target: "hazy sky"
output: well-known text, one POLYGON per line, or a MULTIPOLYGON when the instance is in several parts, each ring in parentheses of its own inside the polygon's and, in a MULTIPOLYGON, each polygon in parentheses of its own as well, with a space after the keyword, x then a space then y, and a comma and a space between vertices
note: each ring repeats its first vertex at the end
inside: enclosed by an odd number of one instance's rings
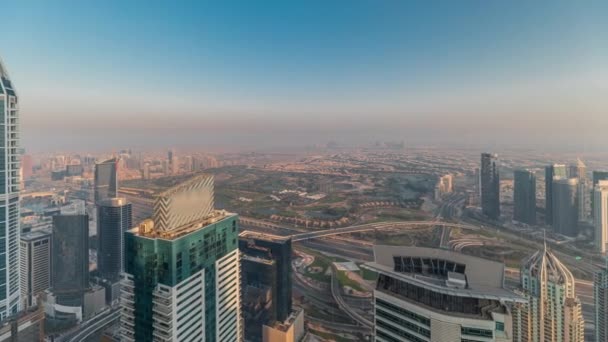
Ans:
POLYGON ((33 149, 74 148, 103 148, 181 145, 298 145, 335 140, 364 142, 379 139, 396 139, 419 143, 460 143, 486 146, 506 143, 596 146, 607 141, 608 116, 608 1, 311 1, 97 1, 11 1, 3 3, 0 54, 20 94, 24 147, 33 149))

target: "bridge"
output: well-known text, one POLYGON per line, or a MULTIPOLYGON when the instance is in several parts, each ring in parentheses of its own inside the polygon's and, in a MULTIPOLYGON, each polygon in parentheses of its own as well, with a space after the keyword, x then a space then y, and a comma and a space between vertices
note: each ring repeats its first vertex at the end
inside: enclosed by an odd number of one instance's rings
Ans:
POLYGON ((302 241, 317 238, 353 233, 370 231, 383 230, 406 229, 410 229, 416 227, 433 227, 438 226, 471 230, 479 230, 480 228, 472 225, 459 223, 453 223, 436 220, 428 220, 426 221, 413 221, 391 222, 371 223, 353 226, 318 231, 303 233, 298 233, 291 235, 293 242, 302 241))

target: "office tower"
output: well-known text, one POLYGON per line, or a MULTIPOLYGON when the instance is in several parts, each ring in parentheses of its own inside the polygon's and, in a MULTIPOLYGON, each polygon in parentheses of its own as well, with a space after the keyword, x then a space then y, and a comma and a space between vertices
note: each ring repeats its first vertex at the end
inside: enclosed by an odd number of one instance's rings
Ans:
POLYGON ((263 325, 270 325, 276 322, 285 322, 292 311, 291 249, 291 238, 245 231, 239 235, 239 249, 241 253, 242 286, 243 294, 242 299, 244 311, 243 315, 245 319, 245 335, 252 341, 262 341, 262 335, 263 325))
POLYGON ((520 269, 521 291, 528 301, 526 304, 516 306, 513 311, 514 328, 513 326, 514 341, 584 342, 584 322, 582 317, 581 304, 575 293, 575 280, 570 271, 550 252, 546 248, 542 251, 538 251, 525 261, 520 269))
POLYGON ((579 158, 577 160, 577 164, 575 165, 570 165, 569 168, 569 177, 572 178, 576 178, 583 179, 587 178, 587 175, 586 166, 583 161, 579 158))
POLYGON ((153 216, 125 234, 125 270, 123 274, 121 304, 123 308, 121 315, 121 331, 122 341, 243 341, 240 302, 240 261, 237 241, 238 237, 237 215, 213 208, 213 177, 209 175, 199 175, 162 193, 155 200, 153 216))
POLYGON ((591 198, 591 202, 590 204, 591 210, 590 212, 593 220, 595 212, 594 205, 594 197, 593 192, 595 187, 601 179, 602 180, 608 180, 608 171, 593 171, 592 174, 591 193, 592 191, 591 198))
POLYGON ((21 303, 20 299, 19 260, 20 224, 19 220, 20 184, 19 174, 20 166, 20 159, 19 146, 20 142, 19 123, 19 107, 17 93, 3 64, 0 59, 0 116, 3 118, 0 123, 0 140, 4 146, 0 150, 0 179, 3 185, 0 189, 0 194, 3 198, 0 202, 0 211, 3 218, 0 222, 0 244, 4 247, 0 255, 0 320, 19 311, 21 303))
POLYGON ((496 220, 499 219, 500 213, 500 185, 497 154, 481 153, 481 172, 480 176, 481 188, 481 202, 483 214, 489 218, 496 220))
POLYGON ((595 210, 594 219, 595 233, 594 240, 597 251, 601 253, 606 253, 608 241, 608 180, 600 180, 595 187, 594 192, 594 196, 595 210))
POLYGON ((97 259, 99 275, 103 278, 112 281, 118 280, 123 269, 124 261, 124 232, 132 228, 132 205, 124 198, 112 198, 103 200, 97 205, 97 236, 98 240, 97 259))
POLYGON ((379 274, 373 298, 374 302, 375 314, 373 335, 376 341, 436 341, 449 342, 472 341, 514 341, 512 334, 512 319, 508 305, 525 302, 524 298, 503 288, 504 274, 504 264, 447 250, 417 247, 374 246, 374 261, 362 266, 379 274))
POLYGON ((556 178, 567 178, 566 166, 562 164, 553 164, 545 168, 545 218, 546 224, 552 225, 553 221, 553 180, 556 178))
POLYGON ((21 285, 21 294, 24 308, 28 308, 37 304, 37 296, 51 287, 51 245, 52 237, 52 233, 42 230, 22 234, 20 243, 21 285))
POLYGON ((514 220, 531 225, 536 225, 536 176, 534 172, 529 170, 516 170, 514 173, 514 220))
POLYGON ((451 193, 453 190, 453 176, 449 174, 441 177, 439 179, 435 188, 435 198, 438 199, 444 194, 451 193))
POLYGON ((118 186, 117 169, 118 159, 113 158, 100 163, 95 164, 95 203, 98 203, 104 199, 117 197, 118 186))
POLYGON ((144 162, 142 173, 142 178, 146 180, 150 179, 150 165, 147 161, 145 164, 144 162))
POLYGON ((578 197, 578 186, 579 182, 577 178, 558 179, 556 178, 553 182, 553 198, 552 202, 553 212, 553 226, 554 232, 573 237, 578 235, 578 206, 579 202, 578 197))
POLYGON ((608 262, 602 269, 595 274, 594 281, 594 289, 595 333, 595 342, 608 342, 608 262))
POLYGON ((84 293, 89 286, 89 218, 84 209, 84 203, 78 202, 72 206, 63 208, 60 215, 53 216, 52 251, 52 291, 57 299, 57 304, 67 306, 77 307, 83 305, 84 293))

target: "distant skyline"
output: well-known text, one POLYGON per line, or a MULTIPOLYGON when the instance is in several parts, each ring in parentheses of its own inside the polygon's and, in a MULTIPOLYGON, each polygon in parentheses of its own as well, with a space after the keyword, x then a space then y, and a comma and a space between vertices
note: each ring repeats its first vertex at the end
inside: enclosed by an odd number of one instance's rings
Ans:
POLYGON ((484 147, 507 145, 599 149, 605 144, 608 125, 608 26, 606 1, 521 1, 499 2, 467 1, 316 1, 298 2, 268 1, 186 2, 143 2, 13 1, 3 4, 3 30, 0 54, 20 94, 23 146, 34 151, 71 148, 109 149, 123 146, 146 147, 181 146, 298 146, 335 140, 353 144, 381 140, 403 140, 412 144, 455 144, 484 147))

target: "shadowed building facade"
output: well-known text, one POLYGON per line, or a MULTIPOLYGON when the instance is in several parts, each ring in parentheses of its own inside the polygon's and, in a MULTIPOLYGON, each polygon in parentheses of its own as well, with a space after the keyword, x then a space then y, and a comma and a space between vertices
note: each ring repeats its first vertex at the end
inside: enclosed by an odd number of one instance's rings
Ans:
POLYGON ((241 252, 242 285, 243 295, 243 307, 245 323, 245 332, 248 339, 252 341, 263 341, 263 325, 270 325, 276 321, 284 322, 292 312, 291 247, 291 238, 247 231, 239 234, 239 248, 241 252))
POLYGON ((482 153, 481 156, 480 180, 481 190, 481 205, 483 214, 489 218, 495 220, 499 219, 500 215, 500 184, 498 158, 496 154, 482 153))
POLYGON ((123 269, 124 265, 124 232, 132 228, 132 205, 124 198, 113 198, 100 201, 97 206, 97 227, 98 247, 97 251, 98 269, 99 275, 103 278, 112 281, 118 280, 123 269))
POLYGON ((545 168, 545 221, 547 225, 552 225, 553 221, 553 180, 556 179, 567 178, 567 172, 566 165, 560 164, 553 164, 545 168))
POLYGON ((553 182, 553 193, 552 197, 553 217, 553 225, 554 232, 573 237, 578 235, 579 209, 578 210, 579 200, 578 196, 579 184, 579 180, 576 178, 555 178, 553 182))
POLYGON ((95 164, 95 174, 94 178, 95 186, 95 191, 94 198, 96 204, 101 202, 102 200, 110 198, 116 198, 118 189, 117 164, 118 162, 117 157, 95 164))
POLYGON ((514 220, 531 225, 536 225, 536 177, 533 171, 529 170, 514 170, 514 220))

